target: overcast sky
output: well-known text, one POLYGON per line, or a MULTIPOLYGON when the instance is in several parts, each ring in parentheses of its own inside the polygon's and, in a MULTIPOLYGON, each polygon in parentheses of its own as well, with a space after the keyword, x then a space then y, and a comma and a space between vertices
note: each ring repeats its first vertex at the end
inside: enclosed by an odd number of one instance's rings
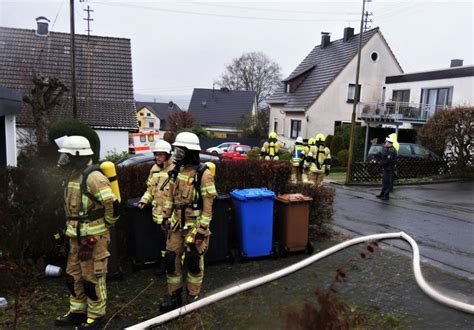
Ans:
MULTIPOLYGON (((91 0, 82 2, 76 1, 76 33, 85 33, 87 12, 83 11, 88 5, 93 10, 91 28, 94 35, 131 38, 135 94, 190 96, 194 87, 210 88, 233 58, 250 51, 262 51, 281 66, 283 75, 287 77, 315 45, 319 45, 321 31, 332 32, 331 40, 342 38, 343 27, 350 26, 359 31, 362 0, 352 1, 207 1, 130 1, 91 0)), ((429 70, 449 67, 450 60, 456 58, 463 59, 466 66, 474 63, 474 1, 416 1, 375 0, 367 4, 367 10, 373 13, 371 27, 379 26, 405 72, 429 70)), ((69 0, 56 0, 44 1, 0 0, 0 26, 36 29, 35 17, 46 16, 51 20, 50 30, 58 32, 69 32, 69 0)))

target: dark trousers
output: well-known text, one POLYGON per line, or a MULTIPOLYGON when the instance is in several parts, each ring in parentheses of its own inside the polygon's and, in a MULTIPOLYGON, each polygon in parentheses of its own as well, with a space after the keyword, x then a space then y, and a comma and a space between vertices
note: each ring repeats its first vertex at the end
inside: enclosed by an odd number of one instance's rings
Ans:
POLYGON ((383 172, 382 189, 380 195, 382 196, 389 197, 390 190, 393 184, 394 176, 394 171, 391 169, 384 169, 383 172))

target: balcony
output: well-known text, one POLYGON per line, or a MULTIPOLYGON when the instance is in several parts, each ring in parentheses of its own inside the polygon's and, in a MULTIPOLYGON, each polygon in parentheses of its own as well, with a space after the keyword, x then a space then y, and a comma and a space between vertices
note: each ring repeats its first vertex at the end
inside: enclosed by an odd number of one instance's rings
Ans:
POLYGON ((389 101, 384 103, 380 102, 375 102, 359 103, 357 106, 357 118, 360 120, 378 122, 384 122, 388 123, 392 122, 401 123, 415 123, 424 124, 437 110, 447 108, 444 106, 440 106, 425 104, 406 102, 399 102, 389 101))

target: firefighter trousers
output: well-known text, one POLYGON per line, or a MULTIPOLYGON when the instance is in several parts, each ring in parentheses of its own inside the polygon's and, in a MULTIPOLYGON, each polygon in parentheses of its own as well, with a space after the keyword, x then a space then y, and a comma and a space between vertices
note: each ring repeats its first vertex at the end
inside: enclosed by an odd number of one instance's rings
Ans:
POLYGON ((189 294, 193 296, 199 296, 204 275, 204 254, 207 249, 209 242, 209 236, 206 236, 200 247, 199 251, 197 251, 195 245, 186 243, 186 238, 188 234, 188 230, 177 230, 175 231, 169 231, 166 246, 166 255, 165 260, 167 272, 167 279, 168 293, 171 294, 183 286, 182 271, 184 264, 187 268, 186 286, 189 294))
POLYGON ((78 256, 79 250, 79 245, 76 238, 70 238, 70 251, 68 256, 66 272, 67 274, 67 283, 70 294, 70 312, 87 314, 88 318, 96 319, 106 314, 106 304, 107 296, 106 283, 107 265, 109 253, 108 248, 110 241, 110 235, 108 231, 104 233, 93 236, 98 240, 94 245, 91 259, 84 261, 80 261, 78 256))

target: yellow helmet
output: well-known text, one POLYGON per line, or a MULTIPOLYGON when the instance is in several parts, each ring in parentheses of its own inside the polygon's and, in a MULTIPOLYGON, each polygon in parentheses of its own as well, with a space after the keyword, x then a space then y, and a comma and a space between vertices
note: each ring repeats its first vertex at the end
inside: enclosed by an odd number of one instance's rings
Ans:
POLYGON ((277 138, 277 134, 274 132, 270 132, 268 136, 270 139, 276 139, 277 138))
POLYGON ((310 138, 308 141, 308 145, 315 145, 315 139, 314 138, 310 138))
POLYGON ((324 142, 326 138, 324 134, 319 133, 319 134, 316 135, 315 140, 318 142, 324 142))

